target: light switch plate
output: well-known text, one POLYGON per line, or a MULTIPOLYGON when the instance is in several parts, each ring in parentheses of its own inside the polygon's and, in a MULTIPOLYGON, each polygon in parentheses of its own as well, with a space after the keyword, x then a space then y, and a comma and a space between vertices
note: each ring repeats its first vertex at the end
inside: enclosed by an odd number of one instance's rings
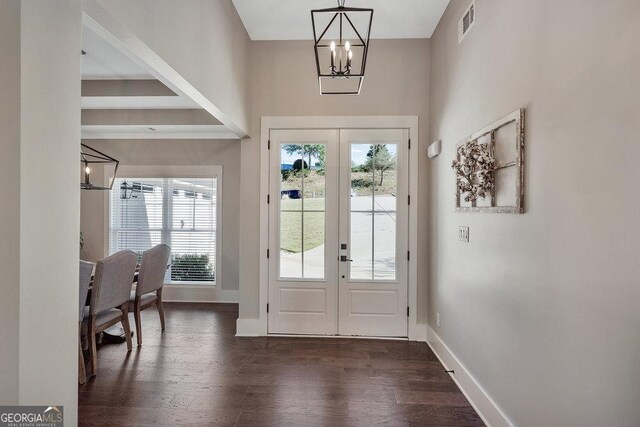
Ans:
POLYGON ((459 226, 458 235, 458 240, 462 242, 469 242, 469 227, 467 226, 459 226))

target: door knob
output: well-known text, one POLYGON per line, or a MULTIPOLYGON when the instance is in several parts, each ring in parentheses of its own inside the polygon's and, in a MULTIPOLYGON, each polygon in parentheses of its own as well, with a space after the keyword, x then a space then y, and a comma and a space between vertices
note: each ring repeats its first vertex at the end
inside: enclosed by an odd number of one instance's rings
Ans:
POLYGON ((346 255, 341 255, 340 257, 340 261, 343 262, 350 262, 354 261, 352 259, 348 259, 346 255))

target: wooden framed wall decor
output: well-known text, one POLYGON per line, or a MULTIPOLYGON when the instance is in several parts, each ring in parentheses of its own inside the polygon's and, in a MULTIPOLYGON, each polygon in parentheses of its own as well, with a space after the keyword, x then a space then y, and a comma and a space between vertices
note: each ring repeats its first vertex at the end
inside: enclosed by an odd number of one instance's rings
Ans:
POLYGON ((456 174, 456 212, 516 213, 521 214, 525 212, 524 202, 525 178, 524 158, 525 154, 525 109, 519 109, 465 139, 456 146, 456 158, 453 162, 452 167, 456 174))

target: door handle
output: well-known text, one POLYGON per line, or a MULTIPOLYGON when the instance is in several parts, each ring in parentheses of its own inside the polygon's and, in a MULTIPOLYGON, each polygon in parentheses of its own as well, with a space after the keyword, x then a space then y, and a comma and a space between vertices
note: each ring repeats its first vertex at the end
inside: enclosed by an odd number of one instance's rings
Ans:
POLYGON ((346 255, 341 255, 340 257, 340 261, 343 262, 350 262, 354 261, 352 259, 348 259, 346 255))

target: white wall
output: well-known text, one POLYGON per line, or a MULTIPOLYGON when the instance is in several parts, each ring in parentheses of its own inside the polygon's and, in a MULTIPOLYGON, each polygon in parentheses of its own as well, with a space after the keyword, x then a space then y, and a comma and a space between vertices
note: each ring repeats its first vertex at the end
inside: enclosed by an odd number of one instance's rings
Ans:
MULTIPOLYGON (((429 40, 375 40, 371 42, 367 66, 367 71, 361 95, 357 96, 321 96, 319 93, 312 42, 300 41, 251 42, 250 66, 251 122, 250 134, 254 137, 242 141, 241 209, 240 252, 240 319, 257 319, 259 312, 259 260, 262 255, 259 250, 259 213, 261 200, 257 183, 262 179, 260 175, 260 132, 261 116, 415 115, 419 116, 420 146, 412 149, 411 154, 420 156, 419 175, 421 183, 419 213, 420 217, 426 217, 426 181, 427 177, 425 149, 428 135, 428 105, 429 87, 428 83, 429 63, 429 40)), ((420 263, 418 275, 418 293, 419 298, 418 321, 424 324, 426 308, 426 263, 420 263)), ((426 259, 426 225, 423 221, 418 232, 418 259, 426 259)))
MULTIPOLYGON (((236 140, 83 140, 84 143, 119 160, 121 165, 219 165, 223 167, 222 209, 222 256, 221 261, 222 277, 221 290, 237 290, 239 279, 239 260, 238 262, 240 225, 239 211, 240 189, 240 142, 236 140)), ((96 260, 106 256, 104 248, 109 236, 104 232, 108 225, 105 209, 104 191, 82 191, 82 205, 81 228, 83 232, 85 245, 81 254, 83 259, 96 260)))
POLYGON ((122 23, 142 41, 232 120, 237 126, 246 131, 249 127, 247 79, 249 38, 231 0, 192 0, 185 2, 170 0, 97 0, 101 6, 122 23))
POLYGON ((20 188, 19 184, 20 166, 20 0, 7 0, 0 3, 0 77, 0 94, 0 144, 2 152, 0 156, 0 194, 0 252, 0 270, 2 274, 0 281, 0 344, 0 405, 17 404, 18 400, 19 336, 20 272, 20 188))
POLYGON ((431 139, 443 139, 443 154, 431 163, 429 323, 515 424, 522 426, 637 426, 640 422, 640 309, 640 250, 637 224, 640 195, 638 172, 640 121, 640 2, 632 1, 569 0, 560 2, 515 0, 477 0, 476 24, 460 46, 457 41, 457 23, 469 0, 452 0, 431 41, 431 139), (526 215, 454 213, 454 176, 450 166, 456 142, 520 107, 527 107, 526 215), (470 226, 470 244, 456 241, 457 226, 470 226), (435 312, 441 313, 441 327, 436 329, 435 312))
POLYGON ((0 4, 1 91, 3 95, 0 101, 0 133, 2 137, 2 155, 0 159, 0 177, 2 181, 0 214, 2 218, 0 245, 0 262, 3 273, 0 303, 0 335, 1 343, 0 404, 64 405, 67 425, 75 425, 77 421, 78 266, 79 200, 78 159, 80 136, 80 40, 81 12, 79 0, 41 1, 27 0, 21 2, 7 1, 0 4))

